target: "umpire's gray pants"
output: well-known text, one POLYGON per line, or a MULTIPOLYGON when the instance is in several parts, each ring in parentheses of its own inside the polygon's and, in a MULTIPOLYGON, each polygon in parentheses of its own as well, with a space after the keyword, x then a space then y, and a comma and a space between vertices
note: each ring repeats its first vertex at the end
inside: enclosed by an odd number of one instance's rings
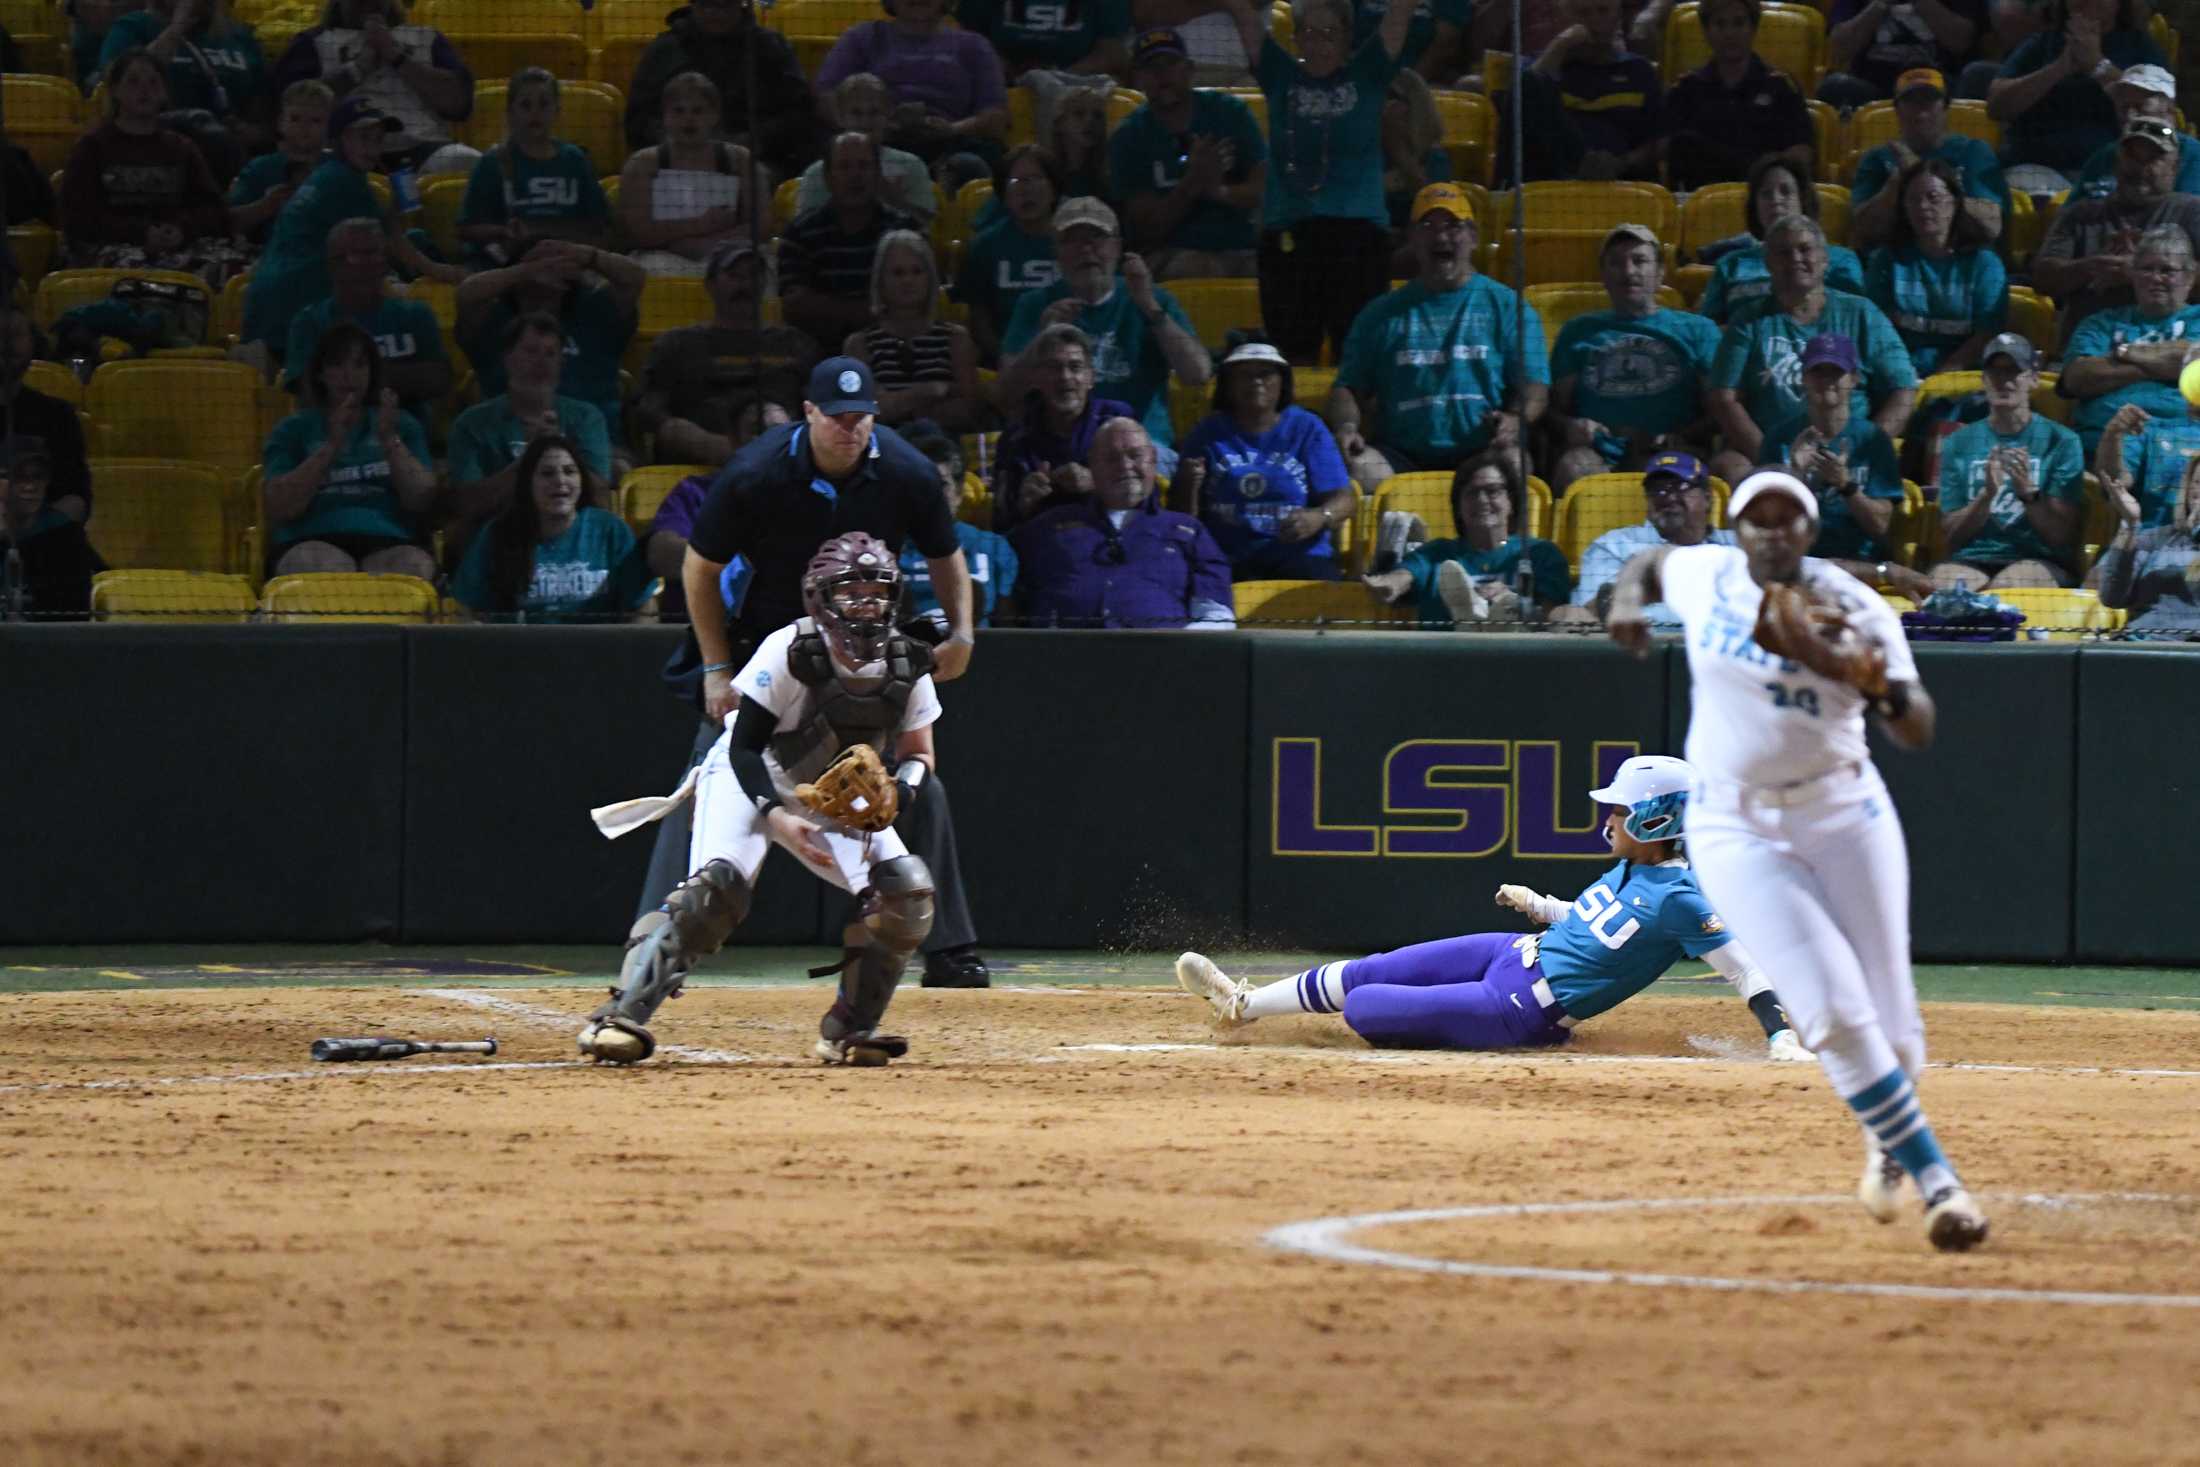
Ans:
MULTIPOLYGON (((942 780, 935 774, 920 784, 915 801, 900 813, 894 828, 910 851, 924 861, 934 881, 934 921, 920 951, 931 953, 974 944, 977 938, 964 890, 951 811, 942 780)), ((656 840, 636 916, 657 910, 670 890, 689 874, 692 802, 684 803, 657 823, 656 840)), ((703 720, 687 768, 700 764, 723 732, 720 725, 703 720)))

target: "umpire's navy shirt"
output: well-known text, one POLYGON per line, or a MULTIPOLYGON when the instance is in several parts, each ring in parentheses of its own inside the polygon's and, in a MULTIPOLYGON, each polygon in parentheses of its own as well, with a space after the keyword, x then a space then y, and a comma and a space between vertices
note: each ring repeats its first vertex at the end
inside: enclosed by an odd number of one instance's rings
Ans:
MULTIPOLYGON (((805 569, 824 540, 859 530, 880 539, 896 556, 909 541, 928 559, 947 558, 961 548, 934 463, 892 429, 875 425, 868 453, 840 483, 829 482, 817 471, 806 423, 776 426, 743 447, 714 479, 688 538, 691 549, 711 562, 728 563, 741 556, 754 570, 743 601, 729 621, 737 640, 754 642, 803 615, 801 581, 805 569)), ((678 690, 699 698, 699 660, 692 632, 664 672, 678 690)))

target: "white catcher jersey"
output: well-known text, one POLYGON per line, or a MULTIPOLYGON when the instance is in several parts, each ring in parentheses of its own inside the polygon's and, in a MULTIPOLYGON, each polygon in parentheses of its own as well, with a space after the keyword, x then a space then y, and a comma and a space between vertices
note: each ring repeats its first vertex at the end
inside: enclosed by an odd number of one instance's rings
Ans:
MULTIPOLYGON (((813 687, 798 680, 791 672, 789 650, 797 635, 812 630, 813 620, 805 616, 767 636, 734 680, 735 692, 778 715, 774 733, 788 733, 804 727, 816 715, 819 700, 813 687)), ((924 728, 937 721, 943 711, 930 673, 916 680, 896 733, 924 728)), ((781 800, 793 800, 794 786, 769 748, 762 756, 781 800)), ((845 685, 862 693, 877 686, 882 679, 848 678, 845 685)), ((728 714, 729 730, 734 715, 728 714)))
MULTIPOLYGON (((1740 548, 1703 545, 1673 550, 1661 564, 1663 599, 1682 618, 1692 689, 1686 756, 1704 777, 1753 785, 1782 785, 1810 779, 1842 765, 1869 760, 1864 723, 1866 700, 1857 690, 1768 653, 1753 640, 1763 592, 1750 575, 1740 548)), ((1898 617, 1878 593, 1829 562, 1806 558, 1801 578, 1816 597, 1840 605, 1856 634, 1882 647, 1890 681, 1915 681, 1917 670, 1898 617)))

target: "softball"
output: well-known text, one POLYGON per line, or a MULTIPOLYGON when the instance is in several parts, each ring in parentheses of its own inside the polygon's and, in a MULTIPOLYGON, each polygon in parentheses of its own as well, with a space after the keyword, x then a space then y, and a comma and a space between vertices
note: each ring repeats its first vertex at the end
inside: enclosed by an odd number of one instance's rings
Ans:
POLYGON ((2180 375, 2179 384, 2180 390, 2187 403, 2196 409, 2200 409, 2200 356, 2187 361, 2180 375))

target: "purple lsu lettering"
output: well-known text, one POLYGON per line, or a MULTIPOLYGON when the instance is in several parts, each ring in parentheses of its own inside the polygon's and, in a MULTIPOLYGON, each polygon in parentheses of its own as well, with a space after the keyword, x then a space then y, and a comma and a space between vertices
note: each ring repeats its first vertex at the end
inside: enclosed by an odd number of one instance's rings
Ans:
POLYGON ((1560 815, 1568 794, 1604 785, 1640 747, 1636 742, 1594 741, 1584 768, 1577 750, 1570 775, 1558 740, 1410 739, 1393 746, 1382 759, 1382 823, 1332 823, 1324 819, 1321 737, 1277 737, 1272 744, 1270 817, 1272 854, 1285 857, 1478 859, 1508 852, 1517 858, 1611 859, 1601 833, 1602 811, 1591 805, 1585 824, 1568 824, 1560 815))

